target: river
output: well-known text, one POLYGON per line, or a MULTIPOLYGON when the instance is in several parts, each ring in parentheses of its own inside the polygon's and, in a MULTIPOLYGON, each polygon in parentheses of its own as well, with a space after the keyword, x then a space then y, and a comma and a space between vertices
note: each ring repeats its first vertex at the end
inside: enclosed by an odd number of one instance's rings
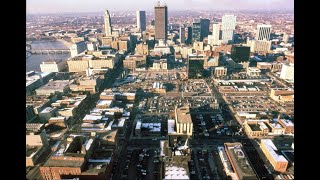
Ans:
MULTIPOLYGON (((40 71, 40 65, 44 60, 51 59, 61 59, 66 60, 70 57, 70 53, 63 53, 61 54, 32 54, 31 56, 27 57, 26 58, 26 72, 31 71, 40 71)), ((39 49, 69 49, 69 47, 67 47, 67 45, 60 41, 33 41, 31 44, 32 49, 36 50, 39 49)))

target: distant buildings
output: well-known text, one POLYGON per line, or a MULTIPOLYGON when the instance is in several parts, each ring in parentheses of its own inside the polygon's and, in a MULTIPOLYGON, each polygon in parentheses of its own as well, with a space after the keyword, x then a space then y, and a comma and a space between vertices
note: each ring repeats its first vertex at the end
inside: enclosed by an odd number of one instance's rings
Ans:
POLYGON ((110 15, 108 10, 106 10, 104 14, 104 18, 105 34, 107 36, 112 36, 112 31, 111 20, 110 15))
POLYGON ((145 31, 146 29, 146 12, 144 11, 136 11, 137 19, 137 27, 140 31, 141 32, 145 31))
POLYGON ((87 43, 86 45, 85 41, 81 41, 76 43, 72 45, 71 45, 70 49, 71 55, 71 57, 74 57, 80 54, 81 53, 83 53, 86 49, 87 51, 87 43))
POLYGON ((58 60, 48 59, 50 60, 47 60, 43 61, 40 65, 41 72, 60 72, 66 69, 66 62, 60 59, 58 60))
POLYGON ((168 10, 166 5, 161 6, 159 1, 157 5, 155 7, 155 39, 157 40, 161 39, 164 40, 165 43, 167 39, 168 23, 168 10))
POLYGON ((222 42, 225 43, 233 43, 234 39, 234 33, 236 25, 236 16, 232 15, 224 15, 222 18, 222 24, 221 28, 222 32, 222 42))

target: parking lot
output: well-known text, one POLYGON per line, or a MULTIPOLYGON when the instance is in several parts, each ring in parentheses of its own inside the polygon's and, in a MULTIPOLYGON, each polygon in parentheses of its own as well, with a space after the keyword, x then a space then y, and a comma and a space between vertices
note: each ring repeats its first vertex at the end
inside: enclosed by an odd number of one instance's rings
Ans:
POLYGON ((227 103, 229 103, 235 111, 254 112, 259 112, 278 111, 283 111, 284 108, 280 106, 273 101, 267 96, 226 96, 227 103))
POLYGON ((128 147, 127 154, 126 162, 123 169, 123 170, 121 174, 121 179, 127 179, 131 180, 142 179, 147 179, 158 180, 159 178, 160 169, 159 154, 159 150, 157 149, 144 148, 130 149, 128 147))

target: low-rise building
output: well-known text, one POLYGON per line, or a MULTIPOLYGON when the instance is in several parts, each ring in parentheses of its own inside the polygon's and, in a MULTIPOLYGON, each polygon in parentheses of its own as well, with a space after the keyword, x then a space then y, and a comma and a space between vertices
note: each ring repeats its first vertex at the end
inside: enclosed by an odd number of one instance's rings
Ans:
POLYGON ((163 59, 159 60, 154 60, 153 65, 153 69, 156 70, 167 70, 168 66, 167 68, 167 60, 166 59, 163 59))
POLYGON ((269 129, 265 123, 269 120, 246 120, 244 123, 244 129, 247 135, 251 137, 257 137, 264 136, 268 136, 269 133, 269 129))
POLYGON ((257 68, 261 70, 271 70, 272 68, 272 63, 266 62, 257 62, 257 68))
POLYGON ((261 70, 256 67, 248 67, 247 70, 247 75, 252 77, 256 77, 261 75, 261 70))
POLYGON ((75 81, 75 83, 70 85, 71 92, 72 91, 77 91, 75 92, 82 91, 87 91, 91 93, 95 93, 99 92, 100 88, 103 83, 103 78, 101 76, 97 75, 98 76, 82 77, 81 77, 75 81))
POLYGON ((61 59, 51 59, 43 61, 40 65, 41 72, 60 72, 66 69, 66 61, 64 61, 61 59))
POLYGON ((280 119, 279 118, 278 123, 283 126, 285 130, 285 134, 294 134, 294 123, 292 121, 285 119, 280 119))
POLYGON ((59 110, 55 107, 47 107, 39 113, 39 117, 41 122, 48 122, 48 121, 51 117, 55 117, 55 113, 59 110))
POLYGON ((31 124, 27 123, 26 126, 26 166, 32 166, 36 165, 37 161, 42 154, 48 149, 49 145, 46 133, 44 129, 44 124, 31 124))
POLYGON ((285 88, 272 88, 270 92, 270 98, 278 102, 293 102, 294 100, 294 90, 285 88))
POLYGON ((49 95, 53 94, 60 93, 66 94, 70 90, 69 85, 69 80, 54 80, 56 81, 51 81, 37 89, 36 90, 36 94, 39 95, 49 95))
POLYGON ((242 147, 241 143, 224 143, 224 145, 225 151, 233 169, 235 172, 238 178, 238 179, 242 180, 249 179, 257 179, 256 175, 252 167, 249 162, 249 160, 242 147))
POLYGON ((227 68, 223 67, 216 67, 214 70, 214 76, 217 77, 226 76, 227 74, 227 68))
POLYGON ((261 142, 260 147, 262 151, 265 155, 273 167, 275 171, 281 172, 282 173, 286 172, 287 166, 288 166, 288 162, 283 155, 280 155, 276 152, 277 150, 276 146, 274 144, 271 139, 261 139, 261 142))
POLYGON ((123 61, 123 67, 125 68, 134 70, 134 69, 144 66, 146 63, 146 55, 128 55, 123 61))

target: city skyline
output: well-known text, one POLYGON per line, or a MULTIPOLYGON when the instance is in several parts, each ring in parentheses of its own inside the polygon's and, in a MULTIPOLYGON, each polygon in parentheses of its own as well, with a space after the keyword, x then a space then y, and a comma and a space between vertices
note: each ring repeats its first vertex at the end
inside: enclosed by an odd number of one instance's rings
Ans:
MULTIPOLYGON (((157 0, 140 0, 138 4, 136 1, 124 0, 122 1, 110 0, 106 2, 95 0, 90 1, 78 0, 77 1, 73 0, 64 1, 60 0, 53 1, 51 0, 44 1, 36 0, 28 0, 26 4, 27 6, 26 10, 28 14, 58 13, 83 12, 97 12, 104 11, 106 7, 112 11, 127 10, 141 10, 152 11, 153 7, 157 2, 157 0), (124 7, 123 5, 127 5, 124 7)), ((237 0, 237 3, 233 0, 216 1, 216 0, 174 0, 168 0, 164 1, 161 1, 161 3, 165 3, 170 6, 170 10, 204 9, 211 10, 293 10, 294 6, 293 0, 266 0, 262 1, 250 0, 237 0), (212 6, 208 6, 208 4, 212 4, 212 6)))

